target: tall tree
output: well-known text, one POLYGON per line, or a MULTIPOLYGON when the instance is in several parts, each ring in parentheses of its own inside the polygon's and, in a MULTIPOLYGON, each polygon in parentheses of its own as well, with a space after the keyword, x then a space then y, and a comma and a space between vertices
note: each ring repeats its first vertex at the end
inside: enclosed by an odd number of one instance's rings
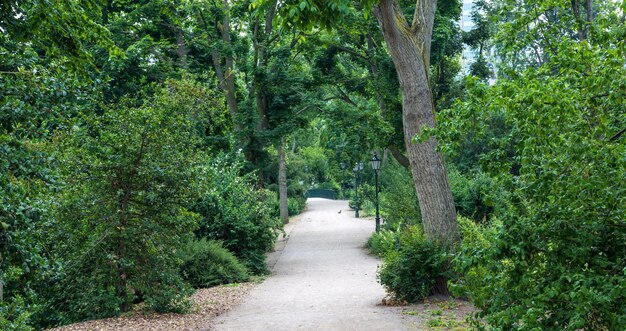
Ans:
POLYGON ((424 230, 430 240, 452 245, 459 238, 456 220, 456 212, 443 158, 437 151, 437 139, 433 136, 417 141, 416 136, 435 127, 434 112, 434 105, 429 76, 431 40, 437 0, 416 0, 412 16, 404 14, 399 0, 382 0, 378 2, 367 0, 359 1, 339 0, 322 2, 305 0, 301 1, 286 1, 281 8, 282 15, 288 24, 311 29, 316 23, 324 28, 332 28, 336 22, 353 10, 359 9, 369 14, 370 9, 377 19, 395 67, 398 77, 402 94, 404 138, 414 182, 421 208, 424 230))

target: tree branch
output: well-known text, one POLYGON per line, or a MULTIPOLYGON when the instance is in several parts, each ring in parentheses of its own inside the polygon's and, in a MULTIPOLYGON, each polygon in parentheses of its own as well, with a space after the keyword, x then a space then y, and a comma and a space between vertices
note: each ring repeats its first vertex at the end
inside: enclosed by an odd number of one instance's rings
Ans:
POLYGON ((408 158, 399 150, 397 146, 392 145, 388 145, 390 146, 387 146, 387 150, 389 150, 394 158, 399 163, 404 167, 407 169, 410 169, 410 162, 408 158))

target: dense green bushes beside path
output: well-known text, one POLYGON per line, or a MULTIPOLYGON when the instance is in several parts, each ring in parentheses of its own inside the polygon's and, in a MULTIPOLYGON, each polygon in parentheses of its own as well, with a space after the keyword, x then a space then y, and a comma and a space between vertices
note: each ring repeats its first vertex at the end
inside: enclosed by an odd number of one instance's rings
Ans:
POLYGON ((235 254, 253 273, 258 274, 267 272, 267 267, 265 263, 265 253, 272 249, 276 236, 282 227, 275 209, 270 208, 275 197, 272 191, 254 189, 253 177, 249 175, 241 176, 240 171, 243 164, 225 159, 218 158, 207 172, 208 183, 201 197, 192 205, 191 210, 202 216, 196 233, 199 237, 222 241, 225 247, 235 254))
POLYGON ((3 268, 1 276, 4 286, 3 304, 0 308, 0 328, 4 330, 28 330, 85 320, 120 315, 139 302, 145 302, 145 310, 184 312, 189 306, 187 297, 197 286, 211 286, 225 282, 244 281, 252 274, 264 273, 265 269, 264 254, 271 248, 282 225, 267 203, 272 194, 255 188, 251 178, 239 175, 241 155, 212 154, 205 152, 205 134, 224 125, 223 109, 215 106, 219 99, 213 92, 190 81, 169 81, 151 97, 146 97, 140 106, 130 99, 104 109, 102 114, 82 115, 71 121, 49 141, 42 141, 38 148, 46 158, 44 162, 53 186, 43 187, 42 195, 30 195, 45 202, 46 209, 34 209, 24 216, 35 220, 45 231, 31 234, 32 245, 38 249, 28 258, 37 260, 38 269, 3 268), (223 244, 205 240, 218 238, 223 244))
MULTIPOLYGON (((480 310, 475 323, 480 327, 499 330, 626 330, 626 193, 626 145, 622 131, 626 125, 623 108, 626 101, 624 29, 606 31, 599 44, 558 40, 558 54, 546 66, 515 72, 491 86, 473 79, 467 81, 467 100, 439 114, 440 140, 445 143, 442 147, 449 159, 458 160, 460 150, 472 146, 477 147, 473 166, 462 173, 452 169, 450 178, 460 214, 473 210, 472 215, 487 215, 474 220, 459 217, 462 240, 447 259, 452 270, 450 287, 454 293, 470 299, 480 310), (483 197, 475 200, 476 192, 483 197)), ((411 298, 410 285, 422 289, 424 281, 443 272, 432 262, 414 266, 397 262, 404 254, 423 261, 429 256, 444 256, 442 252, 409 251, 402 239, 405 231, 399 230, 399 247, 386 254, 380 274, 381 281, 399 297, 411 298), (431 271, 430 278, 421 276, 431 271)), ((371 241, 375 247, 389 247, 390 233, 376 235, 371 241)))
POLYGON ((181 270, 182 278, 195 288, 202 288, 209 287, 221 284, 243 282, 249 280, 249 274, 248 270, 231 252, 224 248, 222 242, 213 241, 209 241, 203 238, 199 240, 193 240, 180 250, 180 258, 182 261, 181 270))

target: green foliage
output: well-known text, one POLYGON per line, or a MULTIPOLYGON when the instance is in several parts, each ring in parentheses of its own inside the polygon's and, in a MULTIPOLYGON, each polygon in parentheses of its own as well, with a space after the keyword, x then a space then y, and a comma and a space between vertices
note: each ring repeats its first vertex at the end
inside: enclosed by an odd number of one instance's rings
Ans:
MULTIPOLYGON (((317 26, 327 29, 332 28, 338 21, 354 12, 356 6, 355 2, 348 0, 325 1, 315 0, 290 0, 280 5, 281 21, 284 25, 306 30, 310 30, 317 26)), ((358 7, 364 7, 363 13, 367 17, 375 1, 370 0, 358 1, 358 7)), ((270 3, 265 0, 253 1, 253 8, 270 3)))
POLYGON ((42 59, 34 45, 10 39, 8 35, 16 31, 9 31, 0 36, 0 111, 0 207, 0 279, 4 284, 4 301, 0 303, 0 310, 13 312, 2 317, 15 325, 34 325, 43 304, 39 291, 42 282, 49 278, 56 267, 45 242, 48 236, 51 222, 51 197, 59 186, 59 178, 48 145, 51 134, 59 128, 63 128, 67 119, 86 109, 95 97, 90 94, 98 90, 76 77, 71 65, 64 65, 62 61, 53 61, 54 57, 42 59))
POLYGON ((181 258, 183 262, 181 268, 181 272, 184 279, 189 283, 196 288, 210 287, 215 285, 247 281, 249 277, 246 267, 230 252, 222 246, 221 242, 211 241, 203 239, 190 241, 181 251, 181 258))
POLYGON ((288 209, 289 215, 297 215, 303 212, 306 206, 306 199, 300 198, 291 198, 289 199, 288 200, 288 209))
POLYGON ((379 257, 384 257, 391 252, 398 248, 400 238, 398 232, 395 231, 382 229, 378 232, 373 233, 369 239, 367 244, 369 249, 371 253, 379 257))
POLYGON ((54 235, 55 249, 67 262, 53 287, 60 322, 66 322, 89 318, 113 316, 130 309, 133 302, 144 300, 147 308, 159 311, 179 311, 185 308, 185 297, 190 291, 178 274, 179 261, 172 253, 191 237, 199 217, 185 209, 196 194, 195 186, 200 178, 198 170, 201 154, 194 149, 199 143, 192 119, 196 115, 179 106, 173 94, 175 89, 166 88, 140 108, 116 105, 115 110, 107 108, 102 116, 88 116, 59 138, 60 164, 64 171, 66 185, 60 195, 54 235))
POLYGON ((77 67, 81 64, 84 69, 92 64, 88 61, 91 57, 88 46, 97 45, 108 50, 113 54, 118 53, 110 39, 109 31, 95 21, 93 17, 99 13, 99 6, 95 0, 82 0, 78 1, 64 0, 53 0, 42 2, 27 2, 11 0, 6 0, 0 7, 0 28, 4 31, 3 35, 15 41, 22 42, 42 51, 50 58, 64 61, 68 66, 77 67))
MULTIPOLYGON (((368 207, 373 208, 375 199, 375 187, 366 182, 359 181, 358 194, 358 205, 360 210, 364 210, 368 207)), ((353 209, 357 206, 356 196, 352 195, 349 201, 349 207, 353 209)))
POLYGON ((0 330, 25 331, 30 331, 34 330, 31 324, 30 318, 31 318, 33 307, 28 307, 24 300, 21 296, 18 295, 11 298, 5 304, 3 301, 3 306, 0 306, 0 330))
POLYGON ((451 166, 448 177, 455 201, 456 211, 462 216, 470 218, 479 221, 484 221, 490 218, 493 213, 493 198, 490 197, 498 194, 493 185, 493 180, 486 174, 479 172, 475 174, 464 175, 451 166))
MULTIPOLYGON (((548 64, 537 69, 518 72, 490 87, 479 84, 472 86, 468 100, 444 115, 447 119, 441 127, 450 132, 465 132, 496 117, 500 117, 511 132, 490 143, 480 157, 485 171, 492 175, 503 190, 496 199, 502 224, 491 238, 493 245, 476 251, 471 258, 464 258, 464 271, 478 274, 468 286, 468 294, 482 310, 481 315, 490 327, 509 330, 559 330, 598 329, 619 330, 626 328, 624 299, 626 256, 625 206, 626 152, 624 140, 617 135, 626 125, 623 109, 626 87, 624 31, 606 28, 587 43, 563 39, 551 45, 555 50, 548 64)), ((476 135, 484 137, 490 128, 482 126, 476 135)))
POLYGON ((490 273, 489 266, 493 261, 479 260, 485 256, 485 252, 493 248, 497 239, 497 235, 502 227, 502 223, 496 220, 492 220, 490 224, 479 224, 468 218, 460 216, 458 218, 461 240, 457 249, 453 262, 453 269, 458 276, 454 281, 450 282, 450 290, 456 296, 468 298, 478 307, 482 307, 486 306, 491 298, 491 290, 486 289, 489 287, 497 287, 502 288, 506 283, 501 278, 499 283, 493 283, 496 281, 490 273))
POLYGON ((267 272, 267 267, 265 261, 265 253, 272 249, 278 232, 283 225, 274 214, 271 207, 271 201, 273 194, 264 190, 255 190, 252 175, 247 175, 242 177, 238 174, 243 165, 238 160, 230 161, 223 157, 218 157, 207 169, 208 182, 201 195, 200 199, 194 203, 191 209, 202 216, 199 228, 196 233, 198 237, 222 241, 225 247, 236 255, 254 275, 267 272))
POLYGON ((425 298, 433 293, 437 284, 448 278, 449 274, 448 266, 449 262, 449 256, 444 249, 429 241, 425 237, 422 230, 417 226, 411 226, 400 232, 399 249, 390 251, 386 254, 377 275, 379 282, 386 288, 389 293, 394 295, 397 299, 415 302, 425 298))
POLYGON ((463 42, 467 45, 477 54, 477 58, 470 66, 470 74, 480 79, 485 80, 492 76, 492 71, 487 61, 485 53, 488 51, 489 41, 493 33, 493 24, 490 19, 491 7, 487 1, 483 0, 476 0, 471 14, 471 18, 474 25, 473 29, 462 34, 463 42))
MULTIPOLYGON (((306 207, 306 198, 302 197, 288 197, 288 212, 290 217, 293 216, 298 215, 303 212, 306 207)), ((271 204, 272 216, 278 218, 279 216, 279 203, 278 199, 277 192, 272 191, 274 198, 271 198, 271 204)))
POLYGON ((412 177, 408 170, 401 166, 396 162, 393 161, 386 164, 382 169, 380 177, 381 183, 381 192, 379 193, 380 205, 380 212, 385 221, 385 228, 390 229, 396 229, 400 226, 416 225, 421 223, 421 215, 412 177))

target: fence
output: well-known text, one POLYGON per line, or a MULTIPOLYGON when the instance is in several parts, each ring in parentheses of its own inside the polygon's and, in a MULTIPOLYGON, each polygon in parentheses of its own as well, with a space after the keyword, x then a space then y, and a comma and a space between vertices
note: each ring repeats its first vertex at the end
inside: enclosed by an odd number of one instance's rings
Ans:
POLYGON ((326 189, 309 189, 308 192, 308 197, 311 198, 318 198, 331 199, 336 200, 337 198, 338 193, 334 190, 326 189))

